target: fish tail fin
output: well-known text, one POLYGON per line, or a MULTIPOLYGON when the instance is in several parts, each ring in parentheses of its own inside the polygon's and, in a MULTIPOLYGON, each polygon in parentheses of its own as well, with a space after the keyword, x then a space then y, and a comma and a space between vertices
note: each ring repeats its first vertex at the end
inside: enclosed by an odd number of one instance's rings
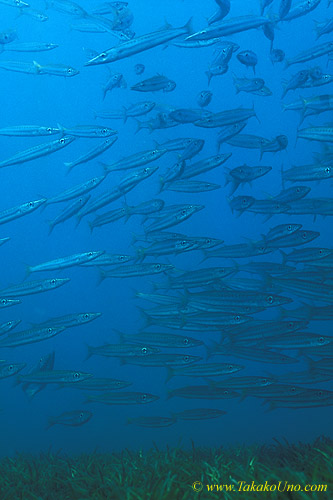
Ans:
POLYGON ((106 270, 105 272, 103 269, 99 269, 99 275, 96 286, 99 286, 104 280, 107 276, 106 270))
POLYGON ((282 264, 285 265, 288 259, 288 255, 282 250, 281 249, 279 250, 282 256, 282 264))
POLYGON ((67 175, 69 174, 74 167, 75 166, 71 163, 73 162, 64 162, 64 164, 67 169, 67 175))
POLYGON ((218 344, 218 343, 213 341, 211 344, 207 345, 207 344, 205 345, 206 351, 206 359, 208 359, 215 353, 217 349, 216 348, 218 344))
POLYGON ((211 70, 210 72, 209 70, 205 72, 206 75, 208 79, 208 85, 209 87, 213 74, 212 76, 211 70))
POLYGON ((87 352, 86 356, 84 360, 85 361, 86 361, 91 358, 94 354, 94 347, 89 345, 90 344, 86 344, 87 352))
POLYGON ((165 383, 168 383, 170 379, 174 376, 174 370, 170 367, 167 366, 166 369, 167 369, 167 373, 165 383))
POLYGON ((136 257, 135 262, 143 262, 143 261, 145 257, 145 248, 143 247, 138 247, 134 250, 136 250, 136 257))
POLYGON ((137 127, 135 131, 135 134, 137 134, 140 130, 144 128, 144 126, 142 122, 137 119, 135 119, 135 120, 137 127))
POLYGON ((285 64, 284 69, 288 69, 290 65, 291 65, 290 60, 286 59, 285 62, 285 64))
POLYGON ((124 337, 124 333, 114 328, 112 330, 117 334, 119 338, 119 342, 121 343, 125 343, 126 341, 124 337))
POLYGON ((50 236, 55 226, 55 223, 53 221, 49 220, 46 221, 49 227, 48 237, 49 236, 50 236))
POLYGON ((140 313, 145 322, 145 323, 141 331, 148 327, 152 324, 152 318, 147 314, 143 308, 139 307, 138 308, 140 311, 140 313))
POLYGON ((26 265, 26 271, 25 278, 23 279, 27 279, 30 275, 32 271, 31 272, 32 266, 26 265))
POLYGON ((187 22, 183 27, 185 30, 186 28, 187 33, 190 35, 194 32, 193 27, 193 17, 191 16, 189 20, 187 22))
POLYGON ((93 222, 88 221, 88 225, 90 229, 91 235, 93 232, 94 227, 93 222))
POLYGON ((56 422, 54 418, 53 417, 49 417, 47 423, 46 427, 45 425, 45 430, 47 430, 56 424, 56 422))
POLYGON ((158 193, 161 193, 164 189, 165 181, 164 183, 164 178, 163 176, 159 176, 159 189, 158 193))
POLYGON ((174 391, 172 390, 168 390, 167 392, 166 399, 168 400, 174 396, 174 391))

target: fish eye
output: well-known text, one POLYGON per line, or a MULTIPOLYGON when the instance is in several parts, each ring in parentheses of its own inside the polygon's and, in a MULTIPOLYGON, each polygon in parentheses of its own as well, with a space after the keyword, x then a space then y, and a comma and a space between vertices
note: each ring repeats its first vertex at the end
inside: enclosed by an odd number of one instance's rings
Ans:
POLYGON ((189 361, 189 356, 185 355, 183 358, 184 361, 187 362, 189 361))
POLYGON ((229 370, 233 370, 233 365, 229 365, 228 368, 229 370))
POLYGON ((292 226, 290 225, 288 225, 287 228, 288 231, 291 231, 292 230, 292 226))
POLYGON ((106 53, 101 53, 100 56, 100 58, 105 59, 107 57, 106 53))
POLYGON ((33 207, 34 205, 34 203, 33 202, 29 202, 29 207, 33 207))
POLYGON ((87 315, 86 313, 84 316, 85 319, 88 319, 89 317, 88 313, 87 315))
POLYGON ((184 344, 187 345, 189 344, 189 339, 188 338, 184 338, 183 341, 184 344))
POLYGON ((75 374, 74 372, 74 377, 75 379, 79 379, 80 377, 80 375, 77 371, 75 374))
POLYGON ((149 169, 147 168, 145 168, 144 171, 144 173, 147 173, 145 174, 149 173, 149 169))
POLYGON ((146 401, 147 399, 147 395, 146 394, 142 394, 141 397, 142 401, 146 401))
POLYGON ((322 396, 323 394, 323 392, 322 391, 318 391, 318 396, 322 396))
POLYGON ((267 379, 262 379, 263 384, 267 384, 268 380, 267 382, 267 379))
POLYGON ((275 301, 274 300, 273 296, 268 296, 267 298, 267 302, 270 304, 271 304, 275 301))
POLYGON ((318 341, 320 342, 318 343, 323 343, 324 342, 324 338, 322 337, 320 337, 318 341))
POLYGON ((156 270, 160 270, 161 269, 161 265, 160 264, 156 264, 155 267, 156 270))
POLYGON ((59 141, 60 144, 65 144, 65 139, 63 138, 62 137, 59 141))
POLYGON ((302 234, 302 239, 306 240, 307 238, 307 234, 308 233, 304 232, 302 234))
POLYGON ((84 415, 82 414, 84 413, 80 413, 79 418, 82 419, 84 415))
POLYGON ((8 368, 9 371, 13 371, 14 367, 13 365, 9 365, 8 368))
POLYGON ((105 127, 103 130, 102 128, 102 134, 104 135, 108 133, 108 131, 105 127))
POLYGON ((228 395, 229 394, 228 390, 226 390, 222 393, 225 395, 228 395))
POLYGON ((48 329, 48 333, 51 334, 53 330, 51 327, 49 328, 48 329))
POLYGON ((325 173, 330 174, 331 169, 329 168, 331 167, 326 167, 325 169, 325 173))
POLYGON ((296 188, 296 192, 299 193, 300 193, 301 189, 300 191, 300 188, 296 188))
POLYGON ((295 390, 295 387, 292 387, 291 390, 291 392, 295 392, 296 388, 295 390))
POLYGON ((1 304, 5 305, 7 303, 7 299, 1 299, 1 304))
POLYGON ((51 133, 52 131, 53 130, 49 127, 45 130, 47 130, 47 132, 51 133))
POLYGON ((56 281, 57 280, 53 279, 50 281, 50 285, 51 283, 52 285, 56 283, 56 281))
POLYGON ((88 257, 90 257, 94 254, 91 252, 90 252, 88 253, 88 257))
POLYGON ((73 70, 71 69, 73 68, 67 68, 67 73, 70 74, 71 74, 73 70))
POLYGON ((181 215, 186 215, 186 210, 185 209, 181 211, 181 215))
POLYGON ((240 321, 240 317, 241 316, 237 315, 235 317, 236 322, 239 322, 240 321))
POLYGON ((181 241, 181 244, 182 246, 186 246, 187 242, 185 241, 181 241))
POLYGON ((142 354, 147 354, 147 348, 145 347, 144 346, 141 350, 142 354))
POLYGON ((124 259, 124 256, 120 256, 119 259, 121 261, 125 260, 124 259))

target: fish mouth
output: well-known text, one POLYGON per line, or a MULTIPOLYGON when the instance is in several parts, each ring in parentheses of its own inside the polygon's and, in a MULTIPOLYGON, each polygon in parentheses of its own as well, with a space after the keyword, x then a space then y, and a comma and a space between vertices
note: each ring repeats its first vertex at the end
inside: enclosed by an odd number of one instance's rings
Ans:
POLYGON ((85 63, 84 62, 84 66, 88 66, 102 64, 102 62, 99 55, 89 60, 85 63))

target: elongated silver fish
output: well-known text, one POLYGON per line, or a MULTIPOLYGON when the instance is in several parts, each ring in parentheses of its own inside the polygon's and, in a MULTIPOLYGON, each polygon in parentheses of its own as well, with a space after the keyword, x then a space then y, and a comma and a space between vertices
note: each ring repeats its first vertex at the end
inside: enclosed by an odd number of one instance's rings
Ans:
POLYGON ((0 224, 2 224, 14 220, 30 213, 34 211, 40 207, 46 200, 46 198, 41 198, 43 199, 28 202, 18 206, 0 212, 0 224))
POLYGON ((36 159, 53 153, 65 147, 75 140, 75 138, 70 136, 66 136, 51 142, 45 143, 40 145, 34 146, 28 149, 18 153, 10 158, 1 162, 0 163, 0 168, 3 167, 10 166, 22 163, 36 159))
POLYGON ((90 60, 85 64, 86 66, 102 64, 113 62, 142 52, 149 49, 168 42, 173 39, 192 31, 192 25, 191 27, 192 17, 185 26, 178 28, 174 28, 169 25, 166 26, 166 29, 146 34, 132 39, 110 49, 106 50, 90 60))
POLYGON ((104 251, 96 251, 92 252, 88 252, 76 254, 65 257, 60 258, 37 265, 33 266, 27 266, 27 275, 33 272, 47 271, 63 269, 69 267, 80 265, 83 263, 90 261, 104 253, 104 251))
POLYGON ((1 290, 0 293, 1 296, 10 297, 10 298, 17 297, 39 293, 55 289, 60 287, 69 282, 71 280, 68 278, 52 278, 54 279, 38 280, 39 281, 26 282, 16 285, 11 286, 1 290))

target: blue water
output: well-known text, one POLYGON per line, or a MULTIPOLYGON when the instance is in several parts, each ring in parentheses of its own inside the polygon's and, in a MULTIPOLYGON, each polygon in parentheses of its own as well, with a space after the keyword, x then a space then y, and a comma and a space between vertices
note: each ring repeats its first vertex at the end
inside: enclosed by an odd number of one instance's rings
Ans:
MULTIPOLYGON (((332 409, 328 407, 310 409, 265 411, 259 399, 215 401, 189 400, 178 398, 166 399, 167 389, 203 383, 200 379, 175 378, 165 385, 165 368, 122 366, 117 358, 93 357, 86 361, 86 344, 97 345, 119 342, 114 329, 136 334, 144 323, 136 306, 145 304, 135 299, 133 290, 152 292, 151 281, 161 281, 164 276, 106 280, 97 287, 98 270, 77 267, 57 272, 33 274, 31 278, 70 277, 70 284, 48 293, 23 297, 20 305, 0 311, 1 322, 21 318, 20 330, 52 317, 87 311, 104 313, 96 321, 65 331, 53 339, 12 349, 2 349, 0 357, 9 361, 27 363, 25 374, 41 356, 55 350, 55 369, 73 369, 89 372, 99 377, 112 377, 134 382, 127 390, 147 392, 161 396, 158 401, 147 405, 110 406, 99 404, 84 405, 84 394, 77 390, 46 388, 31 401, 10 378, 1 381, 0 415, 2 454, 60 448, 66 452, 150 447, 154 441, 160 446, 181 444, 188 447, 192 438, 197 445, 212 446, 228 443, 260 443, 284 436, 291 441, 310 440, 321 434, 332 435, 332 409), (126 425, 128 417, 155 415, 168 416, 170 411, 204 407, 226 410, 226 416, 214 421, 181 422, 164 429, 147 429, 126 425), (93 418, 81 428, 56 426, 46 431, 47 417, 81 408, 93 411, 93 418)), ((0 60, 36 61, 41 64, 54 63, 69 64, 81 72, 73 78, 16 73, 1 69, 0 91, 1 127, 30 124, 71 126, 97 124, 109 126, 119 131, 119 139, 113 147, 96 160, 76 167, 69 175, 63 163, 73 160, 96 145, 98 140, 80 138, 63 150, 35 161, 1 169, 0 211, 43 196, 51 197, 70 187, 103 173, 99 160, 110 164, 121 157, 154 148, 154 140, 160 142, 179 137, 197 137, 205 140, 205 147, 193 162, 216 154, 217 129, 203 129, 190 124, 151 133, 145 129, 136 134, 136 122, 130 118, 125 125, 121 120, 94 120, 94 111, 111 111, 146 99, 181 108, 196 108, 196 94, 208 87, 206 73, 215 48, 191 50, 174 47, 159 47, 109 65, 85 67, 87 48, 100 52, 116 44, 117 40, 108 34, 80 33, 69 28, 74 18, 51 9, 45 10, 44 2, 31 0, 31 6, 48 14, 49 20, 41 23, 26 15, 17 17, 18 10, 0 4, 0 31, 15 29, 19 38, 13 42, 38 41, 58 43, 60 47, 53 51, 33 53, 2 52, 0 60), (140 94, 130 90, 130 86, 159 72, 177 83, 176 91, 170 93, 140 94), (102 87, 109 78, 108 68, 123 73, 128 89, 113 89, 102 102, 102 87), (135 75, 134 66, 140 62, 147 68, 142 76, 135 75)), ((227 74, 213 78, 210 87, 214 97, 208 109, 215 112, 238 107, 255 107, 258 119, 251 118, 244 132, 271 138, 284 133, 290 141, 287 150, 276 154, 267 153, 259 163, 259 152, 222 145, 221 152, 232 152, 232 157, 225 165, 231 169, 242 164, 273 166, 268 175, 236 191, 261 199, 276 194, 282 189, 280 168, 311 163, 312 152, 321 150, 319 144, 299 140, 295 146, 299 115, 293 112, 283 113, 281 105, 282 81, 304 67, 320 66, 325 71, 332 72, 332 62, 326 67, 327 56, 286 70, 283 64, 272 65, 269 56, 270 43, 259 29, 226 37, 240 45, 240 50, 251 49, 258 54, 257 74, 274 93, 270 98, 235 92, 232 75, 252 77, 252 70, 244 68, 233 54, 227 74)), ((133 254, 132 233, 142 234, 141 216, 133 216, 126 224, 121 220, 90 232, 87 222, 93 215, 83 219, 76 229, 74 219, 58 225, 49 237, 47 221, 54 219, 66 204, 55 204, 1 226, 0 237, 12 238, 1 249, 1 288, 20 282, 25 278, 25 264, 33 265, 71 254, 93 250, 104 250, 111 253, 133 254)), ((244 238, 257 239, 272 226, 290 221, 300 223, 307 229, 320 231, 320 236, 311 246, 332 247, 332 226, 330 218, 276 215, 264 223, 264 216, 245 213, 240 217, 232 214, 228 203, 229 187, 224 187, 225 176, 223 166, 202 175, 199 179, 221 184, 223 188, 208 193, 190 194, 165 191, 158 196, 158 176, 176 161, 177 153, 168 153, 158 160, 159 171, 128 194, 125 199, 130 206, 160 196, 167 204, 182 203, 205 204, 205 209, 172 230, 188 234, 221 238, 228 244, 245 242, 244 238)), ((216 9, 215 1, 183 0, 154 1, 132 0, 128 4, 134 15, 133 30, 139 35, 162 28, 166 20, 174 26, 183 26, 192 15, 195 31, 205 27, 207 19, 216 9)), ((326 20, 332 12, 323 0, 314 12, 288 23, 282 23, 275 35, 274 47, 283 49, 289 58, 316 44, 313 20, 326 20)), ((219 356, 211 359, 215 362, 234 361, 247 366, 239 375, 262 375, 307 369, 303 358, 297 365, 275 366, 219 356)), ((21 138, 0 136, 0 162, 18 152, 57 137, 21 138)), ((260 13, 258 0, 233 0, 229 17, 260 13)), ((192 270, 201 265, 201 251, 169 258, 177 269, 192 270)), ((283 102, 294 102, 298 97, 329 93, 332 86, 290 91, 283 102)), ((317 183, 301 183, 311 187, 311 197, 331 197, 331 181, 317 183)), ((95 197, 117 183, 124 173, 111 174, 91 195, 95 197)), ((331 324, 317 321, 310 324, 308 331, 330 334, 331 324)), ((328 113, 306 119, 304 126, 329 122, 332 117, 328 113)), ((189 334, 208 343, 221 336, 214 332, 189 334)), ((231 260, 208 260, 205 265, 232 265, 231 260)), ((100 2, 81 0, 80 5, 88 11, 100 2)), ((278 311, 274 308, 263 316, 267 319, 278 319, 278 311)), ((205 349, 200 347, 185 352, 205 357, 205 349)), ((281 255, 277 252, 264 258, 281 263, 281 255)), ((98 213, 122 206, 121 199, 98 213)), ((323 389, 332 389, 332 383, 320 384, 323 389)), ((326 34, 318 43, 331 40, 326 34)), ((273 2, 275 12, 280 2, 273 2)))

